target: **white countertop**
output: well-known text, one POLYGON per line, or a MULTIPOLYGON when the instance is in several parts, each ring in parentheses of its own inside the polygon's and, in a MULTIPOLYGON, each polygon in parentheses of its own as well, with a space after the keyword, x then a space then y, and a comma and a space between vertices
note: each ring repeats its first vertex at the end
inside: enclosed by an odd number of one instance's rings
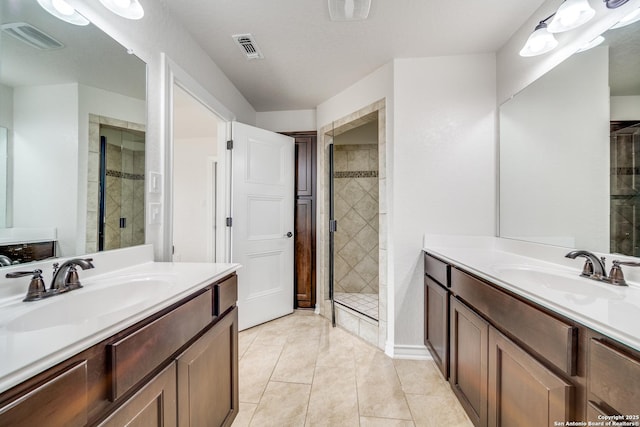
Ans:
MULTIPOLYGON (((175 263, 145 262, 102 274, 95 274, 101 266, 95 259, 96 269, 78 272, 84 288, 35 302, 22 302, 24 294, 0 298, 0 393, 82 351, 149 316, 169 306, 199 289, 237 270, 239 264, 207 263, 175 263), (87 317, 82 321, 77 321, 78 312, 80 317, 87 317), (83 274, 88 272, 93 274, 83 279, 83 274), (70 316, 68 307, 73 307, 73 312, 70 316), (117 289, 118 294, 114 294, 113 289, 117 289)), ((30 278, 26 277, 20 281, 25 292, 30 278)))
MULTIPOLYGON (((636 278, 639 272, 623 267, 629 287, 620 287, 580 277, 584 258, 572 260, 563 256, 572 249, 515 241, 492 237, 465 237, 424 235, 424 250, 473 274, 612 338, 639 351, 640 347, 640 287, 636 278)), ((609 255, 607 259, 630 259, 623 256, 609 255)))

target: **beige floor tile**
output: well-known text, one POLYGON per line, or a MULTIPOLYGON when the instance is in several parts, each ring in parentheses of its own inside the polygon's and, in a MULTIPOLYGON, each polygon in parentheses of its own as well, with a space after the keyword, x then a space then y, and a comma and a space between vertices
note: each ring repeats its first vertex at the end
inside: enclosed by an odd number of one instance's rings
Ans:
POLYGON ((362 416, 388 418, 407 420, 412 419, 408 405, 392 360, 379 350, 367 358, 360 359, 357 364, 357 385, 360 415, 362 416))
POLYGON ((257 407, 250 425, 258 427, 273 426, 285 427, 286 426, 303 426, 305 421, 307 410, 311 386, 306 384, 302 384, 286 383, 271 381, 267 386, 260 402, 257 407))
POLYGON ((304 339, 302 344, 295 343, 289 343, 285 345, 271 378, 272 381, 289 382, 298 383, 311 384, 313 380, 314 372, 319 346, 318 342, 308 339, 304 339))
POLYGON ((360 417, 360 427, 414 427, 415 425, 413 421, 405 420, 401 420, 384 418, 366 417, 360 417))
POLYGON ((451 394, 450 396, 431 396, 406 394, 416 427, 439 427, 443 426, 454 427, 473 427, 473 425, 455 397, 451 394))
POLYGON ((246 351, 254 341, 258 333, 258 328, 252 328, 246 330, 239 333, 238 342, 238 348, 239 358, 241 359, 246 351))
POLYGON ((241 402, 252 403, 259 403, 264 390, 276 365, 282 350, 281 346, 256 345, 254 342, 245 353, 239 364, 239 393, 241 402))
POLYGON ((305 426, 357 426, 359 417, 355 370, 351 367, 335 367, 317 366, 315 373, 309 402, 309 406, 305 426))
POLYGON ((394 364, 404 392, 412 394, 435 395, 439 395, 448 396, 450 388, 448 384, 443 378, 435 364, 430 360, 403 360, 395 359, 394 364))
POLYGON ((246 403, 241 402, 239 406, 239 411, 236 418, 232 424, 232 427, 248 427, 254 414, 258 404, 246 403))

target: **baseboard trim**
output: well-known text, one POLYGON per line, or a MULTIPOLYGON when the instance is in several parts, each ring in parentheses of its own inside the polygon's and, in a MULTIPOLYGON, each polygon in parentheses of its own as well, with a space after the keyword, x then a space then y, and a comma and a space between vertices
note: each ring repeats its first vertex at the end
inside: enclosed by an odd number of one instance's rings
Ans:
POLYGON ((395 345, 390 349, 388 345, 386 353, 392 357, 396 359, 426 360, 432 360, 432 357, 428 350, 426 346, 422 345, 395 345), (388 350, 392 350, 393 354, 389 354, 388 350))

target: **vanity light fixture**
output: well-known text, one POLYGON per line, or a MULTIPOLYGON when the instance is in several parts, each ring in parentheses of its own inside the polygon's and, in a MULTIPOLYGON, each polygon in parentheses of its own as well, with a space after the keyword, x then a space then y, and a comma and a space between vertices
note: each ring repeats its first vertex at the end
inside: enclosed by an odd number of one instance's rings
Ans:
POLYGON ((64 0, 37 0, 39 5, 49 13, 57 18, 74 25, 83 26, 89 25, 90 21, 77 12, 74 7, 69 4, 64 0))
POLYGON ((565 0, 557 10, 548 26, 548 31, 552 33, 558 33, 568 31, 577 28, 590 20, 594 17, 596 12, 589 4, 588 0, 565 0))
POLYGON ((142 6, 138 0, 100 0, 101 4, 114 13, 122 17, 129 19, 136 20, 141 19, 144 15, 144 10, 142 6))
POLYGON ((606 2, 606 7, 610 9, 614 9, 619 7, 623 5, 629 1, 630 0, 604 0, 605 4, 606 2))
POLYGON ((597 46, 601 44, 605 41, 605 38, 601 35, 600 35, 585 45, 577 51, 577 53, 586 51, 597 46))
POLYGON ((613 29, 621 28, 634 23, 640 21, 640 8, 636 9, 625 16, 617 23, 610 28, 613 29))
POLYGON ((558 44, 558 42, 553 35, 548 29, 545 21, 552 17, 551 16, 539 22, 534 31, 529 37, 524 46, 519 53, 522 57, 530 57, 540 55, 553 50, 558 44))

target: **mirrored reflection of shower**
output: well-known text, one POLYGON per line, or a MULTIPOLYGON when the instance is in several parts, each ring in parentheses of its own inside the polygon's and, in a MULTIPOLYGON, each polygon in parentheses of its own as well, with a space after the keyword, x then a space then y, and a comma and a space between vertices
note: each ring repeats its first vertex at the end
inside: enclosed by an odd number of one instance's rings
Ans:
POLYGON ((100 157, 98 217, 98 251, 121 248, 143 244, 145 240, 144 190, 145 152, 145 133, 141 131, 100 124, 100 157))

